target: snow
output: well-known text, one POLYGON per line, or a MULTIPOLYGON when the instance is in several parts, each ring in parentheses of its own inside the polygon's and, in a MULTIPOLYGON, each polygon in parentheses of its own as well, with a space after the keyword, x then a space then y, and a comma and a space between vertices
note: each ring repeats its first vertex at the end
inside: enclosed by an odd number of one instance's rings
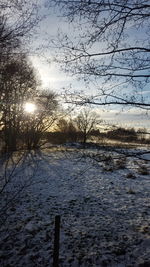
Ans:
MULTIPOLYGON (((0 197, 1 203, 0 214, 1 222, 0 229, 1 233, 0 242, 0 266, 13 266, 17 267, 28 266, 52 266, 53 258, 54 222, 56 214, 61 216, 60 242, 60 266, 68 267, 115 266, 119 267, 132 266, 150 266, 150 174, 150 162, 145 160, 150 158, 150 154, 146 152, 146 156, 141 159, 134 157, 123 157, 120 153, 94 149, 79 149, 67 146, 46 149, 24 154, 22 153, 20 162, 18 153, 14 154, 13 161, 8 162, 6 172, 4 162, 1 162, 1 184, 5 173, 5 178, 11 178, 0 197), (143 172, 143 166, 147 172, 143 172), (15 169, 10 176, 13 168, 15 169)), ((128 151, 134 153, 136 149, 128 151)))

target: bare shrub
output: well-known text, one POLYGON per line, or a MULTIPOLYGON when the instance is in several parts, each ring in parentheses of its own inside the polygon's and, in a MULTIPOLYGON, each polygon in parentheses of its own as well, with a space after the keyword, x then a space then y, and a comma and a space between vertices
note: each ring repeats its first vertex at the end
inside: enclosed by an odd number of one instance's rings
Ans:
POLYGON ((124 157, 117 159, 115 162, 115 168, 118 169, 125 169, 126 165, 126 157, 124 157))
POLYGON ((135 179, 136 177, 133 173, 129 172, 126 176, 126 178, 131 179, 135 179))
POLYGON ((115 168, 115 164, 114 161, 113 156, 109 154, 110 155, 104 155, 104 163, 103 170, 105 171, 109 171, 113 172, 115 168))
POLYGON ((140 165, 142 166, 139 166, 138 171, 139 174, 144 175, 148 175, 149 174, 148 167, 144 165, 140 165))

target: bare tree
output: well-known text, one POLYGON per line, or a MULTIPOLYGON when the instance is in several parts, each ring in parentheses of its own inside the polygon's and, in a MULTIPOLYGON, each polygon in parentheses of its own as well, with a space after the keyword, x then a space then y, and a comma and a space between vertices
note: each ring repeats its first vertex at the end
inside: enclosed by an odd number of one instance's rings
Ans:
MULTIPOLYGON (((16 149, 19 136, 24 136, 25 127, 26 123, 24 122, 25 118, 25 114, 23 105, 26 101, 37 100, 40 95, 37 89, 38 86, 36 76, 33 69, 28 61, 27 54, 29 51, 29 46, 32 36, 35 32, 36 27, 42 18, 39 14, 39 0, 33 0, 29 1, 23 0, 0 0, 0 78, 1 82, 0 87, 0 125, 3 131, 2 132, 6 150, 16 149)), ((49 96, 53 94, 50 93, 45 100, 39 100, 38 104, 39 106, 42 102, 48 110, 48 103, 53 99, 49 96)), ((39 116, 41 120, 40 127, 38 119, 38 131, 43 130, 41 128, 44 115, 44 111, 42 109, 39 116)), ((32 128, 35 124, 35 115, 33 124, 33 117, 30 116, 30 122, 32 117, 32 128)), ((29 127, 25 129, 29 131, 31 137, 31 123, 29 127)), ((45 117, 45 122, 44 126, 45 128, 47 118, 45 117)), ((34 144, 35 142, 35 135, 34 137, 34 144)))
POLYGON ((85 146, 88 137, 91 131, 94 130, 97 125, 99 121, 98 122, 98 117, 96 113, 92 112, 90 111, 92 110, 85 108, 87 109, 83 109, 77 117, 76 120, 77 129, 82 133, 83 137, 83 143, 85 146))
POLYGON ((49 0, 55 7, 59 7, 63 14, 76 29, 73 34, 59 34, 58 39, 55 43, 55 47, 59 49, 57 60, 64 66, 65 70, 70 72, 83 78, 86 82, 93 81, 96 85, 99 91, 94 97, 84 96, 78 101, 84 103, 90 103, 98 105, 116 104, 123 105, 132 105, 150 110, 150 103, 149 98, 143 99, 142 90, 148 90, 147 86, 150 80, 150 60, 149 55, 150 51, 149 44, 150 24, 149 26, 150 12, 150 1, 132 0, 125 0, 121 1, 111 0, 89 0, 66 1, 64 0, 49 0), (61 57, 59 53, 61 50, 61 57), (74 34, 76 34, 75 39, 74 34))
POLYGON ((48 130, 53 123, 56 118, 56 113, 57 103, 55 94, 51 92, 45 92, 39 89, 40 82, 38 81, 34 70, 32 66, 28 61, 28 59, 25 55, 21 56, 17 55, 15 58, 4 67, 1 77, 1 94, 0 99, 1 103, 0 110, 1 118, 0 120, 3 137, 5 144, 5 151, 9 151, 16 150, 18 146, 20 141, 23 145, 25 143, 29 149, 37 146, 42 137, 44 132, 48 130), (32 113, 25 111, 25 103, 30 103, 36 107, 36 111, 32 113))

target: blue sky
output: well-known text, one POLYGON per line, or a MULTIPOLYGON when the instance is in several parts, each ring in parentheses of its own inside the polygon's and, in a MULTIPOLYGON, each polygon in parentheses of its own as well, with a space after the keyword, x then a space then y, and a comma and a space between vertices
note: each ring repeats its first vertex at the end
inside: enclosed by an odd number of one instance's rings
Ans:
MULTIPOLYGON (((75 76, 67 74, 60 70, 60 66, 53 62, 53 57, 55 52, 49 42, 56 37, 58 30, 68 33, 73 37, 73 32, 71 26, 67 23, 65 19, 61 17, 59 13, 54 13, 54 10, 51 10, 44 6, 45 0, 39 0, 41 7, 40 11, 42 15, 46 14, 46 18, 42 21, 38 28, 36 38, 33 39, 32 46, 37 47, 43 45, 46 47, 41 50, 41 54, 31 56, 31 60, 35 68, 38 72, 40 78, 42 82, 42 87, 50 89, 59 94, 63 92, 63 88, 68 88, 71 86, 74 91, 78 91, 83 90, 87 95, 91 92, 97 94, 95 87, 91 83, 90 89, 87 89, 83 81, 78 81, 75 76)), ((95 105, 95 111, 101 116, 108 122, 114 124, 116 123, 122 126, 126 126, 139 128, 144 127, 150 128, 150 123, 149 114, 146 114, 146 112, 139 109, 131 108, 122 110, 122 107, 115 106, 105 107, 103 108, 95 105)), ((140 92, 136 95, 142 94, 146 98, 150 96, 149 86, 142 91, 144 92, 140 92)), ((135 32, 135 38, 140 34, 140 38, 144 38, 143 31, 140 29, 135 32)))

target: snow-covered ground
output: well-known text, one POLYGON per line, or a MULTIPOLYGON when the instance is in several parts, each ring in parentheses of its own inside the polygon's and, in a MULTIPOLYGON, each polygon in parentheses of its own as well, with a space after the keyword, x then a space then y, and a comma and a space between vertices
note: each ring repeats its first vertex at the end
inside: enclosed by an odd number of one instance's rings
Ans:
POLYGON ((150 266, 150 162, 146 160, 150 158, 150 154, 145 154, 145 160, 141 160, 134 157, 129 157, 126 159, 119 154, 93 149, 78 149, 61 148, 57 149, 46 149, 42 151, 32 152, 22 156, 20 162, 18 154, 15 154, 13 160, 10 162, 1 161, 1 184, 3 178, 10 180, 0 195, 1 200, 0 217, 0 266, 26 267, 39 266, 43 267, 52 266, 53 258, 54 220, 56 215, 61 215, 60 244, 60 266, 67 267, 69 266, 74 267, 79 266, 83 267, 106 266, 122 267, 127 266, 150 266))

